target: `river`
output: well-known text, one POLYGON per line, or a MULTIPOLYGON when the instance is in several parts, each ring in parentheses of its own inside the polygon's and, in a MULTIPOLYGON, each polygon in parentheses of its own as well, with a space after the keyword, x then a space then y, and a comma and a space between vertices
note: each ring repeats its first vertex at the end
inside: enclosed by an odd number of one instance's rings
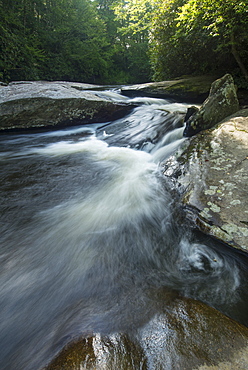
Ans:
POLYGON ((206 303, 247 326, 248 320, 246 309, 247 297, 247 268, 242 256, 238 256, 214 241, 191 230, 183 219, 176 197, 162 173, 163 161, 183 144, 183 117, 188 105, 154 98, 138 98, 130 99, 119 94, 118 90, 113 89, 99 92, 110 99, 129 100, 138 104, 131 114, 117 121, 73 127, 60 130, 2 135, 0 139, 1 195, 0 237, 1 243, 0 266, 0 305, 1 311, 0 334, 0 370, 33 370, 43 368, 66 345, 75 339, 96 333, 103 335, 120 332, 128 332, 143 325, 155 315, 162 303, 157 294, 162 288, 168 300, 174 295, 193 298, 206 303))

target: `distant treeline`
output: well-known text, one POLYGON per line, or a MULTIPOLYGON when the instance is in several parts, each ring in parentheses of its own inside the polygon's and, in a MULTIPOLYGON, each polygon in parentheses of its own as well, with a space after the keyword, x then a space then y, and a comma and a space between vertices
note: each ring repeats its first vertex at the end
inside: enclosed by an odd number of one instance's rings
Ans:
POLYGON ((169 79, 180 75, 232 73, 240 86, 247 86, 248 75, 247 71, 248 61, 248 8, 247 1, 229 0, 133 0, 129 1, 121 0, 0 0, 0 81, 25 80, 65 80, 107 84, 130 83, 169 79))

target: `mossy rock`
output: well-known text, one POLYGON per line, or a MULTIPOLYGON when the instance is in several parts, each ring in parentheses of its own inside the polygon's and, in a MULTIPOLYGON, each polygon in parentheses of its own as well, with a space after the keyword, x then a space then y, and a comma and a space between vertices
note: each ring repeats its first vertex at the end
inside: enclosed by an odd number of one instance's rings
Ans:
POLYGON ((195 103, 202 103, 207 97, 209 93, 211 85, 216 79, 216 76, 210 75, 204 75, 202 76, 183 76, 171 81, 154 82, 145 84, 135 85, 124 87, 121 90, 124 95, 131 96, 141 96, 143 95, 164 98, 174 99, 180 101, 195 103))
POLYGON ((174 95, 180 97, 178 98, 182 98, 184 94, 186 94, 188 99, 192 98, 192 99, 201 101, 205 99, 208 95, 211 87, 211 84, 216 80, 216 76, 210 76, 206 75, 204 76, 194 76, 196 77, 185 76, 178 79, 178 82, 175 83, 169 87, 168 87, 167 91, 174 95))

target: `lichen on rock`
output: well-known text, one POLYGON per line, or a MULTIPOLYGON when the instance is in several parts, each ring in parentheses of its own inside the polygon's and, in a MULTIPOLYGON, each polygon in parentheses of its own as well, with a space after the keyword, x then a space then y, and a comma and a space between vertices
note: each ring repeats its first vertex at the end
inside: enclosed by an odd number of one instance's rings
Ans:
POLYGON ((243 109, 230 116, 221 122, 215 127, 200 133, 187 140, 183 152, 173 159, 171 157, 165 164, 165 175, 171 178, 175 177, 181 192, 181 201, 185 209, 187 217, 196 227, 205 233, 223 241, 231 246, 248 252, 248 164, 248 109, 243 109), (177 170, 171 171, 172 167, 177 170))

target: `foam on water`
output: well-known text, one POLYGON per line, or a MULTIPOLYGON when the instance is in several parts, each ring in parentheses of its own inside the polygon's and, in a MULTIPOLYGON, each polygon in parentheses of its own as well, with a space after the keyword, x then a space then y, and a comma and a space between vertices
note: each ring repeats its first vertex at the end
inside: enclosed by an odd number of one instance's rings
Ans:
POLYGON ((116 224, 121 220, 126 218, 135 220, 139 214, 149 216, 155 209, 158 205, 156 201, 154 203, 150 201, 156 198, 156 192, 160 186, 156 174, 158 171, 157 165, 153 162, 151 155, 145 152, 134 150, 129 148, 117 147, 109 147, 107 143, 96 139, 75 143, 69 142, 62 142, 50 145, 45 148, 37 150, 39 154, 51 155, 54 156, 85 152, 90 156, 93 161, 100 162, 109 163, 112 168, 111 172, 113 175, 110 182, 95 194, 92 194, 89 198, 71 206, 62 207, 59 211, 68 214, 64 216, 70 222, 71 218, 75 224, 78 216, 78 223, 75 229, 80 228, 80 232, 94 232, 94 230, 108 228, 116 224))
POLYGON ((212 300, 216 301, 220 305, 226 302, 235 302, 238 294, 237 291, 240 285, 240 277, 239 270, 234 260, 227 259, 215 250, 210 248, 206 245, 201 243, 193 243, 183 237, 179 245, 179 252, 177 260, 177 267, 181 275, 181 279, 184 280, 184 286, 183 290, 185 295, 192 297, 197 296, 201 301, 209 302, 212 300), (206 284, 206 279, 208 279, 208 284, 213 284, 211 291, 211 297, 208 296, 210 292, 206 284))

